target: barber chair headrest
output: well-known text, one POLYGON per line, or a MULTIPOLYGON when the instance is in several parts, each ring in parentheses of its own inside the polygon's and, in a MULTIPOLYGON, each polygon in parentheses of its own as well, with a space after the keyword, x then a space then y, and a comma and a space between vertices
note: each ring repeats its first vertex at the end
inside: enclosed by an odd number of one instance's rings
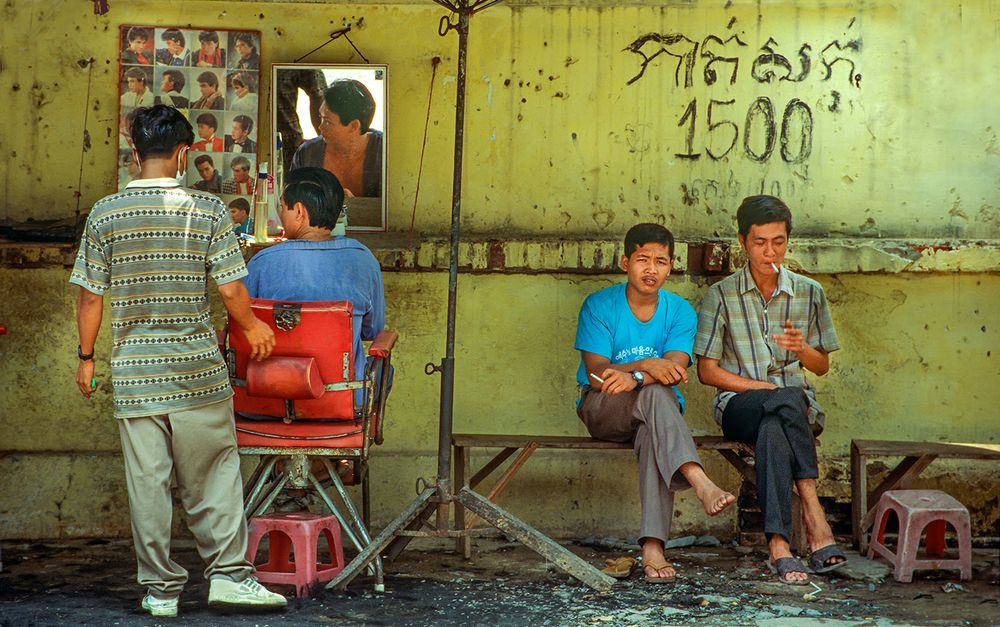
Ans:
POLYGON ((325 390, 318 365, 313 357, 272 356, 262 361, 249 361, 247 369, 247 392, 249 396, 290 400, 317 399, 324 395, 325 390))

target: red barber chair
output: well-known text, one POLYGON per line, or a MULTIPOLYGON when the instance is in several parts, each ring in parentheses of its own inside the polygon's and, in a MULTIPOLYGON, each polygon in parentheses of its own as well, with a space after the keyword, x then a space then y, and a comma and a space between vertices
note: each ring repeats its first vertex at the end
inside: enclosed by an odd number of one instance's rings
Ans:
MULTIPOLYGON (((370 503, 368 462, 371 445, 381 443, 391 355, 398 334, 382 330, 372 343, 367 354, 373 358, 363 374, 354 371, 352 302, 344 301, 294 303, 251 298, 252 312, 274 330, 276 342, 270 357, 259 362, 250 359, 250 347, 239 325, 230 319, 228 345, 224 350, 233 388, 239 454, 261 456, 245 487, 245 514, 248 518, 264 513, 284 489, 313 491, 341 524, 341 530, 360 552, 369 542, 370 503), (346 491, 345 484, 361 484, 363 518, 346 491), (355 403, 355 391, 365 389, 365 402, 355 403), (328 488, 333 488, 344 511, 332 500, 328 488)), ((376 590, 383 589, 381 561, 377 560, 369 569, 376 576, 376 590)))

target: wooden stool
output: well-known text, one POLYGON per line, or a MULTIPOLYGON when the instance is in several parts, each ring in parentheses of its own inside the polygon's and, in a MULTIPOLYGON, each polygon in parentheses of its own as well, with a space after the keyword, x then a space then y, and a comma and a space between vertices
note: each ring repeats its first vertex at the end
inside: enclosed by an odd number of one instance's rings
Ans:
POLYGON ((267 535, 269 544, 269 560, 263 564, 255 564, 257 578, 260 582, 295 585, 297 597, 309 596, 310 588, 317 583, 330 581, 345 567, 340 525, 336 517, 331 515, 324 516, 307 512, 291 512, 252 517, 249 521, 247 559, 253 563, 261 540, 267 535), (326 537, 330 549, 331 563, 327 564, 318 563, 318 540, 321 533, 326 537), (294 561, 290 561, 290 548, 294 554, 294 561))
POLYGON ((894 565, 894 580, 911 583, 914 569, 958 569, 962 580, 972 579, 970 518, 968 511, 961 503, 946 493, 936 490, 892 490, 884 492, 878 504, 867 555, 869 559, 878 554, 894 565), (891 552, 884 544, 885 527, 890 512, 896 512, 899 528, 896 552, 891 552), (958 559, 944 559, 945 543, 944 535, 946 523, 950 523, 958 533, 958 559), (932 559, 916 559, 921 537, 926 527, 926 555, 932 559))

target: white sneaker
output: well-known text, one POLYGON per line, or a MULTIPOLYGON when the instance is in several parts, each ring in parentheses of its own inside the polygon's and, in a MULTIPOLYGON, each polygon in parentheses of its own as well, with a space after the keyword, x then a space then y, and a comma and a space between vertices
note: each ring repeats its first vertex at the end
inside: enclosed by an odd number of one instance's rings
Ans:
POLYGON ((178 598, 162 600, 147 594, 142 600, 141 605, 142 609, 148 611, 150 615, 160 617, 176 617, 178 613, 178 598))
POLYGON ((261 585, 252 575, 238 584, 226 578, 211 578, 208 604, 216 604, 255 607, 284 607, 288 604, 286 598, 279 594, 271 592, 261 585))

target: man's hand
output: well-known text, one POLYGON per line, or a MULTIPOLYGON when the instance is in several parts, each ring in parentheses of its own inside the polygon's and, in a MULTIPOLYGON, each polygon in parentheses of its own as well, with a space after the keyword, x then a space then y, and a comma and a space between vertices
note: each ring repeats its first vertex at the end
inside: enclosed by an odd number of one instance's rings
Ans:
POLYGON ((611 368, 607 368, 602 372, 601 376, 604 380, 601 389, 602 393, 611 396, 636 389, 637 383, 630 373, 611 368))
POLYGON ((644 360, 642 369, 650 375, 655 381, 669 386, 688 381, 686 369, 679 364, 669 359, 657 358, 649 358, 644 360))
POLYGON ((775 334, 773 336, 777 344, 783 349, 797 354, 805 350, 808 346, 804 340, 801 331, 793 326, 790 320, 786 320, 783 334, 775 334))
POLYGON ((76 380, 77 384, 83 396, 89 398, 96 389, 96 384, 92 386, 94 378, 95 363, 91 358, 90 360, 80 360, 76 380))
POLYGON ((249 326, 243 330, 251 349, 250 357, 257 361, 261 361, 269 356, 275 344, 275 338, 273 330, 264 322, 254 316, 249 326))

